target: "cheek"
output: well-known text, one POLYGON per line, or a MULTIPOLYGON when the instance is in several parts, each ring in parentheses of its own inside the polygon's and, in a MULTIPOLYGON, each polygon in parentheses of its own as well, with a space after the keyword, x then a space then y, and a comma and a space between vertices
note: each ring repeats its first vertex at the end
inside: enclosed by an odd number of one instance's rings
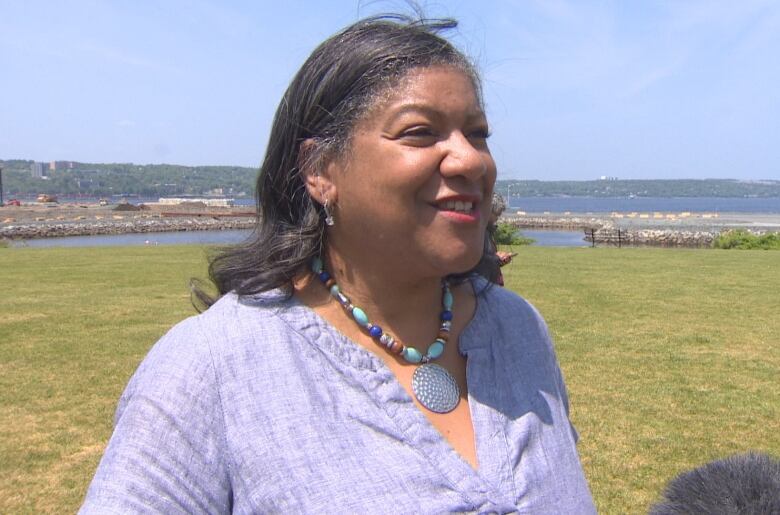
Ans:
POLYGON ((415 205, 435 198, 440 182, 437 157, 432 152, 425 152, 418 148, 411 149, 395 147, 385 142, 374 142, 372 147, 367 143, 363 145, 361 151, 353 155, 348 167, 340 175, 338 189, 338 206, 361 217, 360 211, 364 211, 366 216, 392 216, 395 220, 415 216, 415 205))
POLYGON ((495 162, 492 156, 487 150, 483 158, 486 167, 488 179, 490 182, 491 188, 494 183, 496 179, 497 175, 497 167, 495 162))

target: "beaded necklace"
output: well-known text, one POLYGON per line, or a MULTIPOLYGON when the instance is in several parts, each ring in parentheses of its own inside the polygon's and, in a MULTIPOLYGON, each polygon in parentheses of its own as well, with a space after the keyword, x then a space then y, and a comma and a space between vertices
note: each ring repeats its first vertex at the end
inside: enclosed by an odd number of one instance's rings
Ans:
POLYGON ((336 282, 324 268, 323 261, 318 257, 312 261, 311 269, 347 313, 376 342, 394 354, 402 356, 407 362, 419 365, 412 376, 412 390, 419 403, 429 410, 438 413, 447 413, 453 410, 459 402, 460 396, 458 385, 453 376, 443 367, 432 362, 443 354, 451 330, 453 314, 453 296, 446 280, 442 280, 442 308, 438 336, 429 346, 424 355, 418 349, 405 345, 377 325, 370 323, 366 314, 362 309, 352 304, 350 300, 340 289, 336 282))

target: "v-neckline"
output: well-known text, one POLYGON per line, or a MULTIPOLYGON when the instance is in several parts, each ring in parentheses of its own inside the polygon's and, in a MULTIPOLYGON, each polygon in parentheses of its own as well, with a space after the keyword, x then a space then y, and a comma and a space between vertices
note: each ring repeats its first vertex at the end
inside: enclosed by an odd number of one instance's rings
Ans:
MULTIPOLYGON (((468 497, 464 492, 479 493, 513 504, 510 498, 496 488, 512 477, 507 452, 488 452, 491 438, 506 438, 499 415, 473 397, 470 390, 467 394, 478 465, 477 470, 462 456, 438 430, 419 408, 394 374, 381 359, 345 335, 315 311, 293 296, 289 296, 285 306, 275 310, 276 315, 299 333, 305 333, 308 340, 324 352, 334 355, 339 363, 360 373, 369 373, 374 376, 371 381, 361 381, 364 390, 384 411, 406 437, 411 445, 420 451, 434 468, 443 475, 455 490, 468 497), (382 402, 378 392, 379 386, 393 390, 385 393, 403 401, 392 403, 382 402)), ((476 305, 472 319, 462 329, 458 343, 458 351, 466 357, 466 376, 468 385, 472 367, 468 357, 470 353, 490 348, 490 342, 473 341, 487 313, 485 303, 480 301, 479 289, 485 285, 480 279, 470 279, 475 296, 476 305)))

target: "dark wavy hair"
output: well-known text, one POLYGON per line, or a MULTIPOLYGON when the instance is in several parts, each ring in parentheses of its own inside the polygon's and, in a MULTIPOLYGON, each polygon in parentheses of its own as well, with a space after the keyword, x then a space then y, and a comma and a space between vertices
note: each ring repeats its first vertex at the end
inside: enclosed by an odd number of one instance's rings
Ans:
MULTIPOLYGON (((244 243, 220 249, 210 256, 209 275, 217 290, 218 295, 210 295, 197 280, 192 283, 193 301, 196 307, 208 307, 220 296, 232 291, 243 297, 283 287, 291 292, 292 281, 312 259, 324 250, 326 239, 323 208, 309 196, 301 171, 303 167, 320 166, 327 160, 349 151, 350 138, 356 122, 411 71, 418 68, 440 65, 454 66, 467 74, 472 80, 478 99, 482 103, 481 84, 476 70, 465 56, 438 33, 457 26, 457 21, 449 19, 434 20, 397 15, 383 15, 358 21, 326 40, 315 49, 292 80, 276 111, 264 160, 261 166, 256 187, 258 218, 253 234, 244 243)), ((497 267, 484 258, 474 270, 490 278, 497 267)), ((490 251, 486 240, 485 252, 490 251)))

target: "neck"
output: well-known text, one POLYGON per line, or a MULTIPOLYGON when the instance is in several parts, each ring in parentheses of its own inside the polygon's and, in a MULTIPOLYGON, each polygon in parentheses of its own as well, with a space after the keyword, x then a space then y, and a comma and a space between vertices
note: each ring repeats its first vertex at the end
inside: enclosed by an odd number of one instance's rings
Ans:
POLYGON ((330 251, 325 259, 325 267, 344 293, 347 294, 354 304, 361 307, 370 317, 385 324, 405 326, 420 323, 427 325, 434 324, 441 307, 441 277, 434 276, 421 278, 392 271, 380 266, 363 266, 344 260, 337 253, 330 251))

